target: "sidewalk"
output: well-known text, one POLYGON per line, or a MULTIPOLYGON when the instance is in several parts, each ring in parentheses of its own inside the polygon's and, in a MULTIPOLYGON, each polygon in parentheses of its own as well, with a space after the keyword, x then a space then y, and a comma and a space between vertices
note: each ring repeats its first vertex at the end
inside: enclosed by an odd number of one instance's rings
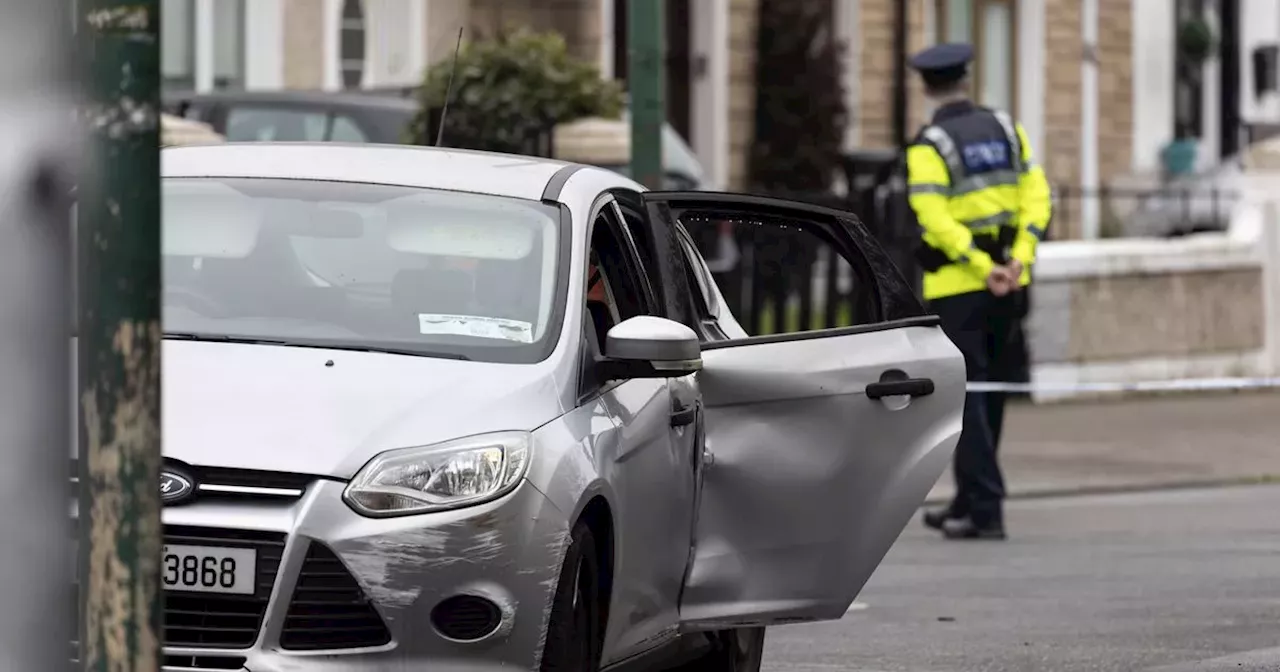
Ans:
MULTIPOLYGON (((1038 406, 1027 403, 1009 404, 1000 451, 1007 489, 1011 497, 1189 486, 1280 478, 1280 393, 1241 393, 1068 403, 1038 406)), ((929 503, 949 500, 955 484, 949 470, 929 494, 929 503)))

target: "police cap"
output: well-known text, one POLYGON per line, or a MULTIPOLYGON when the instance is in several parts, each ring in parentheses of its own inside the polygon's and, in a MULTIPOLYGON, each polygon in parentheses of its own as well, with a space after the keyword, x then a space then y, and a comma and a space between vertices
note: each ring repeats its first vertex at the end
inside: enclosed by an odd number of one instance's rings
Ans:
POLYGON ((933 46, 916 53, 910 60, 910 65, 920 73, 926 84, 933 86, 942 86, 959 81, 967 74, 968 66, 973 56, 973 49, 971 45, 963 43, 948 43, 933 46))

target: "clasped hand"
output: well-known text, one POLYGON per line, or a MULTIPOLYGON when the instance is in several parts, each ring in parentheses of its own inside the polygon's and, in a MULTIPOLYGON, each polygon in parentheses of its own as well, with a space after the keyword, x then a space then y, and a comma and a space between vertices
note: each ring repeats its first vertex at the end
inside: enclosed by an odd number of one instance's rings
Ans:
POLYGON ((1021 276, 1023 269, 1021 262, 1015 259, 1004 265, 998 265, 994 267, 987 277, 987 286, 989 291, 997 297, 1002 297, 1019 289, 1021 276))

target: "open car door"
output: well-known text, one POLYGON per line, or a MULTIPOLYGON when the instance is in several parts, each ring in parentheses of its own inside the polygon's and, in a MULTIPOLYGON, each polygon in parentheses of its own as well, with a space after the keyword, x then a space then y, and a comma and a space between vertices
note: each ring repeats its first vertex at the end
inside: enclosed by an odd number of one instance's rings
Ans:
MULTIPOLYGON (((699 469, 701 481, 693 551, 679 608, 684 630, 715 629, 841 618, 944 470, 960 436, 966 371, 960 352, 943 333, 936 318, 926 314, 900 273, 852 214, 801 203, 741 195, 701 192, 650 192, 643 195, 656 244, 678 220, 686 226, 728 221, 809 236, 848 262, 865 306, 851 327, 704 342, 704 369, 697 375, 705 411, 705 449, 699 469)), ((688 304, 687 288, 664 284, 667 300, 688 304)), ((679 277, 679 255, 663 254, 664 276, 679 277)))

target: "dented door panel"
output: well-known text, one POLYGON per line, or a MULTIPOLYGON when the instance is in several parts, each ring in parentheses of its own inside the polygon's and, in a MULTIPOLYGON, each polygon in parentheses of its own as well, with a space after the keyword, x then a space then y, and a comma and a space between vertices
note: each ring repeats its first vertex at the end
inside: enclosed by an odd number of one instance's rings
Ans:
POLYGON ((671 427, 672 393, 668 380, 629 380, 606 391, 600 398, 600 409, 617 424, 612 437, 598 437, 597 449, 608 449, 596 456, 600 475, 612 485, 614 521, 620 531, 615 540, 613 590, 604 649, 618 659, 646 650, 672 637, 679 623, 678 601, 687 561, 692 526, 693 476, 690 453, 693 444, 671 427))
POLYGON ((681 601, 682 628, 696 630, 840 618, 946 467, 959 436, 964 393, 964 364, 959 352, 930 317, 899 322, 781 336, 742 339, 707 345, 699 381, 704 400, 708 459, 696 524, 694 556, 681 601), (864 390, 890 368, 935 381, 934 393, 922 397, 869 399, 864 390))

